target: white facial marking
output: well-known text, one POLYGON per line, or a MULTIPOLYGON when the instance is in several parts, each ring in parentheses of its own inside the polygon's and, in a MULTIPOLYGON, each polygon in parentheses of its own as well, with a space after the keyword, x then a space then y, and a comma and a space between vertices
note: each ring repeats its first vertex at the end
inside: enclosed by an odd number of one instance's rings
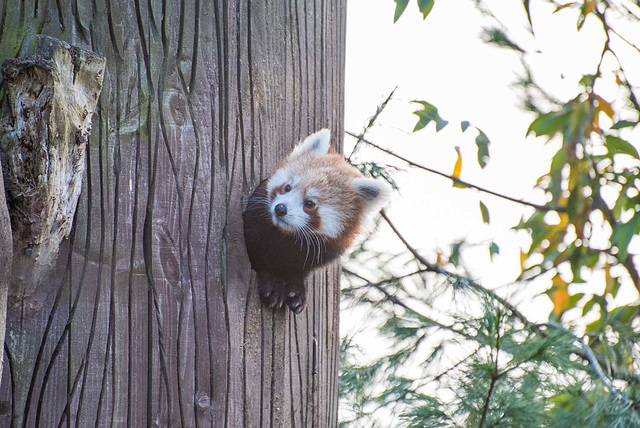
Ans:
MULTIPOLYGON (((291 176, 290 172, 286 166, 277 170, 271 178, 268 183, 266 189, 269 196, 273 190, 273 189, 285 184, 289 181, 293 181, 290 176, 291 176)), ((294 185, 293 182, 288 184, 294 185)))
POLYGON ((320 192, 316 189, 312 188, 308 190, 307 189, 306 198, 307 199, 312 199, 317 198, 320 194, 320 192))
POLYGON ((318 207, 318 213, 321 219, 320 232, 321 234, 333 239, 339 236, 343 230, 343 225, 341 216, 339 211, 335 207, 320 204, 318 207))
POLYGON ((299 190, 294 188, 289 192, 282 194, 277 194, 272 201, 270 205, 270 208, 273 224, 287 231, 294 232, 301 230, 308 224, 309 220, 308 214, 304 212, 302 204, 303 195, 299 190), (284 204, 288 213, 280 217, 275 215, 275 206, 279 204, 284 204))

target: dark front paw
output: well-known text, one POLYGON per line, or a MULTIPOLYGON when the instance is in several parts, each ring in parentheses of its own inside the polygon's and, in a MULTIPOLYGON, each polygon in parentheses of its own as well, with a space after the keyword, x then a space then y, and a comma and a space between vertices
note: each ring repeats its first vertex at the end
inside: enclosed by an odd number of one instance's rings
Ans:
POLYGON ((275 276, 267 274, 261 274, 258 281, 260 297, 264 305, 270 308, 279 308, 283 307, 285 303, 293 312, 297 314, 303 311, 306 306, 306 290, 302 279, 293 281, 285 282, 281 279, 275 276))
POLYGON ((260 297, 264 305, 270 308, 281 308, 287 299, 287 291, 284 283, 280 278, 267 274, 261 274, 258 281, 260 297))
POLYGON ((303 286, 301 289, 291 290, 287 293, 286 302, 289 307, 294 313, 299 314, 305 309, 306 305, 306 292, 303 286))

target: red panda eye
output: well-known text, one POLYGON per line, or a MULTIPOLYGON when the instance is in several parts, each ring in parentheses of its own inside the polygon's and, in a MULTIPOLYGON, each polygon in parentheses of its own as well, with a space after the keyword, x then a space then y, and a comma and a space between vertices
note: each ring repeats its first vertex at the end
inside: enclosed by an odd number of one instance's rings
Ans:
POLYGON ((285 184, 284 191, 286 193, 290 191, 291 191, 292 188, 291 185, 287 184, 286 186, 285 184))
POLYGON ((305 208, 309 209, 313 209, 316 205, 312 200, 306 200, 304 204, 305 208))

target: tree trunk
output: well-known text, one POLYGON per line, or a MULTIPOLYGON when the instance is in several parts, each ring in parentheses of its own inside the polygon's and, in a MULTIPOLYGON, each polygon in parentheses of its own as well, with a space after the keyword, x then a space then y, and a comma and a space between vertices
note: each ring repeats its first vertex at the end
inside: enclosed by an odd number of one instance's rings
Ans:
POLYGON ((234 1, 100 0, 3 0, 0 15, 0 58, 29 55, 39 32, 107 56, 107 69, 87 151, 82 191, 70 237, 62 243, 55 268, 33 292, 9 292, 4 368, 0 393, 0 426, 101 426, 330 427, 337 425, 338 321, 339 275, 335 264, 309 278, 309 307, 300 315, 266 309, 259 303, 256 274, 250 270, 243 239, 242 214, 246 199, 300 138, 323 127, 331 128, 341 148, 344 69, 345 0, 234 1))

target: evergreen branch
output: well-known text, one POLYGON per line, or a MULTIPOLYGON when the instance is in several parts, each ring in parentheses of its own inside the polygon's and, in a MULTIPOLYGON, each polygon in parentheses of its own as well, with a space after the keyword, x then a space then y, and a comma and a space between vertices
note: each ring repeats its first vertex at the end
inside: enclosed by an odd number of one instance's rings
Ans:
POLYGON ((416 314, 434 326, 454 333, 460 335, 469 340, 477 340, 461 330, 458 330, 453 327, 439 322, 431 318, 412 308, 395 295, 388 292, 383 286, 371 281, 359 274, 349 270, 343 267, 343 272, 353 276, 366 282, 364 286, 374 288, 383 294, 387 300, 396 305, 399 306, 408 311, 416 314))
POLYGON ((491 190, 465 181, 453 176, 431 168, 422 165, 412 161, 407 158, 397 154, 353 133, 346 131, 346 134, 358 139, 373 147, 414 167, 440 176, 448 179, 464 187, 471 188, 490 195, 494 196, 516 203, 534 208, 541 211, 547 211, 565 212, 567 208, 561 207, 552 207, 538 204, 526 201, 496 192, 491 190))
POLYGON ((483 411, 479 425, 479 428, 483 428, 484 422, 485 422, 490 402, 490 398, 491 398, 497 379, 497 378, 496 374, 491 376, 491 381, 488 393, 485 402, 483 409, 483 411))
MULTIPOLYGON (((457 279, 464 279, 471 288, 478 292, 487 296, 501 304, 507 311, 517 319, 524 324, 525 328, 529 329, 533 332, 543 337, 547 336, 545 332, 540 329, 540 325, 533 323, 513 305, 498 295, 493 291, 488 289, 468 278, 449 271, 439 266, 429 262, 413 248, 397 229, 383 210, 381 210, 381 215, 396 235, 406 247, 414 256, 419 262, 426 266, 426 270, 457 279)), ((588 360, 588 356, 578 352, 575 353, 583 360, 588 360)), ((568 332, 574 336, 572 332, 568 332)))
POLYGON ((452 366, 448 368, 434 377, 432 381, 438 381, 449 373, 454 370, 462 364, 463 364, 471 358, 476 356, 480 348, 476 348, 473 352, 468 355, 460 360, 452 366))
MULTIPOLYGON (((494 373, 492 373, 490 386, 488 391, 479 425, 479 428, 483 428, 485 422, 494 388, 497 381, 500 376, 499 369, 499 365, 498 361, 500 349, 500 323, 501 317, 498 317, 498 323, 496 327, 496 343, 495 350, 494 369, 494 373)), ((493 348, 492 351, 493 354, 493 348)))
POLYGON ((398 238, 420 263, 424 265, 426 271, 434 272, 449 277, 459 280, 464 280, 471 288, 480 293, 486 295, 500 303, 504 307, 514 316, 527 326, 537 333, 541 333, 539 329, 532 323, 518 310, 512 305, 493 291, 482 286, 469 278, 449 271, 436 264, 429 262, 408 242, 395 226, 383 209, 380 214, 398 238))
POLYGON ((585 355, 584 355, 589 362, 595 373, 609 392, 615 397, 630 407, 634 405, 633 401, 618 391, 613 385, 610 379, 607 377, 599 363, 597 357, 587 343, 582 339, 569 330, 564 328, 562 325, 552 322, 547 322, 549 323, 540 324, 540 326, 547 326, 562 330, 568 334, 581 345, 585 355))

